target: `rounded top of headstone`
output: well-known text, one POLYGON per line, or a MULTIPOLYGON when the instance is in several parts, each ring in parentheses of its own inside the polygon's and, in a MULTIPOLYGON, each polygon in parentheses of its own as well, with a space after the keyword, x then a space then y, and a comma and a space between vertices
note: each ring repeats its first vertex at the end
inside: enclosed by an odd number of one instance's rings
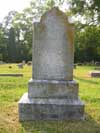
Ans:
POLYGON ((48 15, 49 18, 53 16, 57 16, 61 18, 62 18, 63 22, 66 24, 71 25, 69 26, 74 26, 74 24, 69 21, 68 16, 57 7, 53 7, 53 8, 46 12, 41 18, 40 22, 42 22, 43 23, 47 17, 48 15))
POLYGON ((41 18, 40 23, 41 25, 42 23, 42 27, 40 28, 44 29, 45 26, 49 27, 55 29, 56 31, 56 28, 61 27, 65 29, 63 30, 66 30, 69 42, 70 42, 70 45, 73 45, 74 37, 74 24, 70 23, 67 15, 63 12, 57 7, 54 7, 50 9, 50 10, 45 13, 44 14, 41 18), (57 25, 57 27, 55 23, 59 24, 57 25), (50 26, 51 24, 52 25, 54 26, 50 26), (48 23, 49 25, 49 26, 48 26, 48 23))

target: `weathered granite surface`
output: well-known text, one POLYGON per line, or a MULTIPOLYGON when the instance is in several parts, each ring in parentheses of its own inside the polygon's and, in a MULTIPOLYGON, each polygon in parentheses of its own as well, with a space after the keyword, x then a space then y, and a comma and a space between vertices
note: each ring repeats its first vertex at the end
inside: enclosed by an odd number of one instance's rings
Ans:
POLYGON ((58 8, 53 8, 42 16, 40 23, 34 23, 33 48, 33 73, 32 78, 35 79, 47 79, 45 80, 49 79, 54 80, 52 79, 59 80, 72 80, 73 78, 73 61, 74 57, 73 46, 73 29, 74 31, 73 25, 70 24, 66 15, 61 12, 58 8))
POLYGON ((28 94, 29 98, 67 98, 78 99, 78 87, 79 87, 77 82, 73 80, 72 81, 68 81, 64 80, 66 81, 52 80, 35 80, 31 79, 28 84, 28 94))
POLYGON ((42 98, 44 99, 38 98, 32 99, 28 98, 28 94, 26 92, 26 95, 25 93, 19 102, 19 119, 20 121, 33 120, 80 120, 84 119, 84 105, 79 99, 75 100, 71 99, 61 99, 55 98, 57 99, 42 98))
POLYGON ((73 33, 74 30, 73 25, 68 22, 68 19, 66 15, 57 8, 52 8, 52 9, 44 14, 41 18, 40 22, 38 23, 34 23, 33 26, 34 29, 33 34, 33 41, 32 62, 32 79, 29 81, 28 86, 28 95, 27 93, 23 95, 23 96, 19 102, 19 119, 20 121, 29 120, 62 120, 75 119, 79 120, 84 118, 84 104, 79 100, 78 95, 78 84, 77 82, 73 80, 73 61, 74 57, 73 38, 74 38, 73 33))

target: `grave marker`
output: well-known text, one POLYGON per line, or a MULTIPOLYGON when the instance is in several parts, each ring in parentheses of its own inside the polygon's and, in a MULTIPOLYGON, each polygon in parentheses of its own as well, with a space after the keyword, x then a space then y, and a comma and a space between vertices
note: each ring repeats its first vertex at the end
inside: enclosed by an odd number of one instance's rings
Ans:
POLYGON ((61 120, 66 119, 64 120, 71 119, 83 119, 84 117, 84 105, 80 100, 78 97, 78 88, 79 86, 77 82, 73 80, 73 67, 74 53, 73 42, 74 34, 73 36, 74 30, 74 26, 68 22, 68 19, 66 15, 57 8, 52 8, 52 9, 44 14, 41 18, 40 22, 38 23, 36 22, 33 24, 34 28, 33 41, 32 72, 32 79, 29 81, 28 86, 28 93, 25 93, 19 102, 19 119, 20 121, 31 120, 61 120))

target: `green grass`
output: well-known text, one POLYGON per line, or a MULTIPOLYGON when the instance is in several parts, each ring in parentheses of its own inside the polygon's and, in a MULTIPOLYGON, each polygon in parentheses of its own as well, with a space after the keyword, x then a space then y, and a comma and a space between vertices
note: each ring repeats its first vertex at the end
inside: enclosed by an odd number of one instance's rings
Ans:
POLYGON ((85 120, 83 121, 44 121, 24 122, 19 122, 18 119, 18 102, 21 97, 23 93, 27 91, 27 85, 28 81, 31 77, 31 66, 25 66, 24 69, 18 69, 18 67, 14 64, 9 64, 7 65, 0 65, 0 73, 22 73, 25 75, 22 77, 0 77, 0 133, 100 133, 100 78, 90 78, 88 74, 88 72, 94 69, 94 67, 85 66, 77 67, 78 68, 74 70, 74 77, 78 82, 80 86, 79 93, 80 98, 85 102, 85 120), (13 66, 10 70, 9 65, 13 66))

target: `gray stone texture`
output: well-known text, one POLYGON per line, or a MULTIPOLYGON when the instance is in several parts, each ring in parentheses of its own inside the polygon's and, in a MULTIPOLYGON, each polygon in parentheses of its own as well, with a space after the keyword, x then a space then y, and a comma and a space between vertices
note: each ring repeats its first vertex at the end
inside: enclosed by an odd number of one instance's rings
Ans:
POLYGON ((40 22, 38 23, 34 23, 33 26, 33 42, 32 63, 32 79, 29 81, 28 86, 28 93, 24 94, 20 101, 19 102, 19 119, 20 121, 29 120, 63 120, 63 119, 67 120, 71 119, 72 120, 76 120, 83 119, 84 117, 84 105, 80 100, 78 97, 78 89, 79 87, 77 82, 73 80, 73 61, 74 57, 73 38, 74 38, 73 34, 74 30, 73 25, 68 22, 68 17, 57 8, 53 8, 42 16, 40 22))
POLYGON ((72 25, 68 23, 68 20, 66 16, 60 11, 56 8, 53 8, 53 10, 51 10, 44 14, 41 19, 40 23, 34 23, 33 48, 33 73, 32 78, 35 79, 47 79, 45 80, 49 79, 54 80, 52 79, 59 80, 72 80, 73 78, 73 56, 74 58, 73 51, 73 27, 72 25))
POLYGON ((19 102, 19 117, 21 121, 30 120, 80 120, 84 119, 84 105, 79 99, 75 100, 71 99, 61 99, 55 98, 57 99, 42 98, 44 99, 38 98, 32 99, 28 98, 28 94, 26 92, 26 95, 25 93, 19 102))
POLYGON ((68 98, 77 99, 78 97, 78 83, 75 81, 74 80, 70 81, 65 81, 49 80, 35 80, 31 79, 29 82, 28 87, 28 94, 29 98, 68 98))

